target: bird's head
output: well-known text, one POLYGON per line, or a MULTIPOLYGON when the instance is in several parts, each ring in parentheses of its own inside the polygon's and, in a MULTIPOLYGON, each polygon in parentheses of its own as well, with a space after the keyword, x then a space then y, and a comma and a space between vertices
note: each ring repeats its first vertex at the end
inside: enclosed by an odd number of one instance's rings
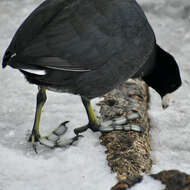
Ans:
POLYGON ((169 104, 168 94, 172 93, 180 87, 182 83, 180 75, 180 73, 178 65, 173 56, 168 53, 161 48, 157 45, 156 50, 156 58, 155 66, 151 73, 147 76, 143 77, 143 78, 147 84, 157 91, 160 95, 163 101, 162 104, 163 108, 165 108, 169 105, 166 104, 169 104))

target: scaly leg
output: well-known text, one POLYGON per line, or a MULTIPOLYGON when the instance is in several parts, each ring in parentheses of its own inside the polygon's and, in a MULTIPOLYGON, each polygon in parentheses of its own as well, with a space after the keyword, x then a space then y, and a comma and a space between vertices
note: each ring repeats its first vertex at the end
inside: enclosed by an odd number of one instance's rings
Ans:
POLYGON ((39 90, 37 96, 37 101, 36 110, 34 123, 31 136, 30 135, 29 141, 31 141, 34 149, 36 152, 36 144, 35 142, 39 141, 40 135, 39 127, 41 115, 42 109, 45 103, 47 98, 46 95, 46 89, 44 88, 39 87, 39 90))
POLYGON ((83 97, 81 97, 83 104, 86 110, 88 116, 89 122, 88 124, 82 127, 74 129, 75 134, 78 135, 78 134, 83 132, 87 130, 89 128, 93 131, 95 131, 93 132, 99 131, 99 122, 96 116, 97 115, 95 115, 89 100, 87 98, 83 97))

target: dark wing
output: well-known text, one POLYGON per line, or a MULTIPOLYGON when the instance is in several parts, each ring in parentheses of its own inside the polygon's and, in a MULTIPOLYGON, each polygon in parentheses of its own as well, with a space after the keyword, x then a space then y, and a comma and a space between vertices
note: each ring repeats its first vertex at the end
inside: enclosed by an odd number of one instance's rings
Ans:
POLYGON ((7 58, 11 58, 11 62, 9 64, 14 67, 19 67, 24 68, 35 66, 35 67, 39 66, 58 69, 83 70, 93 70, 97 68, 107 61, 109 58, 115 51, 114 43, 110 36, 105 33, 99 27, 93 20, 102 20, 104 25, 108 22, 106 18, 97 11, 93 4, 92 4, 87 1, 73 0, 68 1, 64 0, 47 0, 38 7, 25 21, 20 27, 16 33, 10 45, 5 54, 4 61, 6 62, 7 58))
POLYGON ((116 56, 120 58, 122 63, 126 65, 126 69, 130 74, 139 68, 147 59, 153 47, 154 39, 154 35, 142 11, 138 6, 135 1, 111 0, 47 0, 38 7, 26 20, 17 31, 4 57, 4 65, 11 56, 11 60, 9 64, 22 68, 33 67, 44 67, 65 70, 82 71, 96 70, 116 56), (131 67, 135 68, 131 71, 131 67))
MULTIPOLYGON (((34 10, 22 24, 18 29, 13 38, 8 48, 5 53, 3 60, 3 68, 7 65, 11 58, 20 55, 22 55, 24 50, 28 47, 45 28, 54 16, 61 10, 62 10, 63 1, 58 1, 46 0, 34 10)), ((42 51, 42 48, 41 50, 38 51, 42 51)), ((31 54, 32 56, 32 51, 31 54)))

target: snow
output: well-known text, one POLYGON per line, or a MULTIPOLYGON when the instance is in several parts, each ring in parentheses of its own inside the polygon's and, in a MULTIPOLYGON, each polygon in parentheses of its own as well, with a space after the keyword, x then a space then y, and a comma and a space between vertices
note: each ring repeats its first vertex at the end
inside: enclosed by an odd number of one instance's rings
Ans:
POLYGON ((151 122, 152 128, 151 132, 153 149, 152 153, 155 165, 152 168, 152 172, 155 173, 165 169, 178 169, 185 172, 190 173, 189 159, 190 157, 189 151, 190 147, 188 142, 189 140, 189 105, 190 107, 189 98, 189 74, 188 76, 189 68, 189 56, 188 52, 190 48, 189 42, 190 14, 190 1, 182 1, 171 0, 167 1, 162 1, 155 3, 147 3, 144 0, 143 4, 146 8, 150 5, 151 9, 147 10, 147 15, 156 33, 158 43, 172 53, 175 57, 179 64, 181 72, 183 83, 182 87, 173 94, 173 99, 172 103, 168 109, 164 110, 160 107, 160 97, 151 89, 151 100, 149 113, 151 118, 151 122))
MULTIPOLYGON (((39 155, 35 154, 30 145, 26 140, 29 131, 32 127, 34 117, 35 105, 35 98, 37 90, 36 86, 30 85, 26 83, 22 75, 18 72, 10 68, 4 70, 0 70, 0 129, 1 133, 0 144, 0 190, 11 190, 15 189, 26 190, 61 190, 68 189, 91 190, 100 189, 107 190, 117 182, 115 174, 111 173, 106 161, 105 148, 99 144, 98 138, 100 134, 89 131, 85 132, 83 137, 74 146, 67 148, 59 148, 54 150, 50 150, 42 146, 38 147, 39 155)), ((184 172, 190 173, 190 167, 189 163, 190 155, 190 145, 189 141, 190 125, 189 117, 190 113, 189 91, 190 83, 190 67, 189 63, 190 57, 190 0, 139 0, 155 32, 159 44, 174 55, 179 64, 182 76, 183 86, 173 94, 173 100, 169 108, 164 111, 161 107, 161 101, 159 96, 154 90, 150 89, 151 96, 150 109, 149 111, 151 122, 152 155, 154 162, 151 173, 156 173, 162 170, 171 169, 178 169, 184 172)), ((65 120, 70 120, 67 138, 73 135, 73 129, 87 123, 87 118, 79 97, 67 94, 63 94, 48 92, 48 100, 44 108, 41 124, 41 133, 45 135, 65 120)), ((0 56, 2 59, 3 54, 9 43, 14 33, 23 20, 41 1, 37 0, 0 0, 0 39, 0 56)), ((160 190, 164 188, 160 182, 156 181, 145 175, 143 182, 131 188, 131 190, 153 190, 151 189, 160 190)), ((95 99, 92 103, 98 114, 98 107, 94 104, 100 99, 95 99)))

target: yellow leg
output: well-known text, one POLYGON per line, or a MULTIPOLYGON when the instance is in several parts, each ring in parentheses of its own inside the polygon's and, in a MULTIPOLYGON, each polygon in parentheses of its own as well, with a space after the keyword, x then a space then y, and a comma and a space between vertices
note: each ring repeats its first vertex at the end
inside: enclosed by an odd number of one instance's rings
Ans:
POLYGON ((96 115, 95 115, 91 105, 90 102, 87 102, 86 108, 89 120, 89 123, 92 124, 99 125, 98 119, 97 119, 96 115))
POLYGON ((39 90, 37 96, 37 101, 36 110, 34 123, 31 136, 29 140, 33 142, 31 143, 34 144, 34 142, 38 141, 40 137, 39 125, 40 123, 41 114, 43 106, 45 103, 47 98, 46 97, 46 89, 44 88, 39 88, 39 90))
POLYGON ((97 118, 96 115, 95 115, 89 100, 87 98, 83 97, 81 97, 82 99, 83 104, 86 110, 88 116, 89 122, 88 124, 82 127, 74 129, 75 134, 78 135, 78 134, 83 132, 87 130, 89 127, 92 131, 96 132, 94 131, 99 131, 99 123, 97 118))

